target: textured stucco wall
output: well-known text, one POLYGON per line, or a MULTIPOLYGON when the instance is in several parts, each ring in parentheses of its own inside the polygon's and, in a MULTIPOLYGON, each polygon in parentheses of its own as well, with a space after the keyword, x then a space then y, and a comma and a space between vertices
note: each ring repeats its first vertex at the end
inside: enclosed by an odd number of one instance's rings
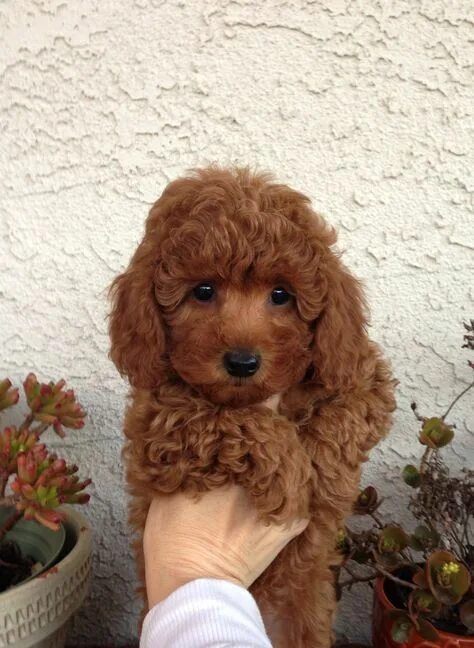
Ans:
MULTIPOLYGON (((1 0, 0 5, 0 125, 0 271, 1 327, 0 368, 16 380, 32 369, 44 379, 66 376, 90 413, 85 431, 68 437, 66 451, 94 477, 94 497, 88 513, 96 529, 93 592, 75 627, 76 640, 123 645, 135 632, 131 597, 133 569, 128 543, 121 462, 121 418, 126 390, 107 357, 105 288, 116 273, 124 267, 141 234, 147 209, 169 180, 187 168, 211 160, 257 163, 312 196, 315 205, 338 227, 347 263, 366 281, 373 314, 373 336, 385 346, 400 382, 399 409, 392 437, 373 453, 365 478, 379 484, 393 513, 405 509, 405 491, 398 487, 398 471, 417 449, 409 404, 414 397, 422 406, 443 405, 469 380, 459 337, 461 320, 472 314, 473 290, 472 189, 473 24, 471 0, 190 0, 1 0)), ((363 639, 368 633, 368 598, 361 588, 344 601, 339 629, 351 638, 363 639)), ((467 402, 455 412, 460 436, 448 457, 462 465, 474 460, 473 423, 467 402)))

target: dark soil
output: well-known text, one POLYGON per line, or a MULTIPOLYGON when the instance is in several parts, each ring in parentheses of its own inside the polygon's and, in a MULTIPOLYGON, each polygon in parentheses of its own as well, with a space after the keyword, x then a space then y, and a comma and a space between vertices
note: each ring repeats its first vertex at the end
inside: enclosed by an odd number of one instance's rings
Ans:
MULTIPOLYGON (((446 618, 429 618, 429 620, 438 630, 451 633, 462 636, 470 635, 468 629, 457 619, 456 607, 448 609, 446 618)), ((407 603, 410 589, 386 578, 384 582, 384 590, 387 597, 394 606, 399 609, 407 609, 407 603)), ((409 567, 403 567, 393 573, 399 577, 410 582, 414 571, 409 567)))
POLYGON ((17 543, 8 541, 0 544, 0 592, 4 591, 10 587, 19 583, 30 576, 34 562, 29 556, 23 556, 17 543))

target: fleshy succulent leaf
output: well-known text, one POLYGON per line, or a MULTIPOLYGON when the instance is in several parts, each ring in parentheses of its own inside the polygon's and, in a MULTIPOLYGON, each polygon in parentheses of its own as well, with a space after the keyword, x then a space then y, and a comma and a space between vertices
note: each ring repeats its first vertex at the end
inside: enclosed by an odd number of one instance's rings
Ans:
POLYGON ((387 613, 387 616, 392 620, 391 631, 391 638, 397 643, 404 643, 408 641, 414 629, 413 621, 407 612, 402 610, 392 610, 387 613))
POLYGON ((378 549, 380 553, 396 553, 401 551, 407 547, 410 539, 402 528, 398 526, 387 526, 381 530, 378 541, 378 549))
POLYGON ((421 443, 433 449, 437 449, 445 446, 450 443, 454 436, 454 432, 452 426, 447 425, 441 418, 433 417, 424 421, 420 434, 419 439, 421 443))
POLYGON ((345 528, 341 528, 337 531, 336 538, 336 547, 338 551, 344 555, 346 555, 349 553, 351 545, 350 540, 345 528))
POLYGON ((24 381, 24 389, 28 403, 35 420, 46 425, 52 425, 55 432, 62 438, 64 437, 63 427, 75 429, 81 429, 84 425, 84 418, 87 414, 76 400, 73 389, 64 390, 65 381, 61 380, 56 383, 39 383, 35 375, 31 372, 24 381))
POLYGON ((441 604, 430 590, 424 589, 420 589, 418 590, 413 590, 409 596, 409 605, 410 609, 430 615, 430 616, 435 615, 441 610, 441 604))
POLYGON ((413 488, 417 488, 420 486, 422 477, 420 471, 413 465, 409 464, 404 467, 402 473, 402 477, 405 483, 413 488))
POLYGON ((471 580, 469 573, 465 565, 458 561, 455 555, 447 551, 441 550, 432 553, 426 562, 426 576, 430 589, 436 598, 442 603, 449 606, 459 603, 464 595, 469 589, 471 580))
POLYGON ((18 388, 12 387, 11 381, 7 378, 0 381, 0 411, 5 409, 17 403, 19 399, 19 392, 18 388))
POLYGON ((412 535, 409 538, 409 546, 416 551, 420 551, 437 548, 440 540, 440 537, 437 531, 424 525, 418 525, 412 535))
POLYGON ((422 568, 418 568, 415 574, 412 576, 412 580, 414 584, 423 589, 428 589, 429 587, 428 581, 427 581, 425 573, 422 568))
POLYGON ((17 510, 24 513, 25 519, 35 519, 49 528, 59 528, 59 513, 54 511, 62 503, 78 504, 85 504, 89 499, 89 495, 83 491, 91 482, 90 478, 80 482, 76 474, 77 466, 73 465, 68 465, 64 459, 57 458, 55 454, 48 454, 44 444, 37 444, 27 452, 20 453, 17 458, 17 474, 11 485, 12 491, 21 496, 16 503, 17 510))
POLYGON ((353 510, 354 514, 361 515, 368 514, 376 510, 378 503, 378 494, 376 489, 372 486, 369 486, 360 492, 358 497, 354 505, 353 510))

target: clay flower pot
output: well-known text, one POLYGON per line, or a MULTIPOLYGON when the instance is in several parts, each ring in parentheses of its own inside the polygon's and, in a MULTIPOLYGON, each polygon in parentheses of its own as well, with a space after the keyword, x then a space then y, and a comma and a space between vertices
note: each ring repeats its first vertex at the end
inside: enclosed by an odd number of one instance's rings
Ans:
POLYGON ((73 615, 79 608, 87 594, 91 564, 91 536, 90 525, 84 516, 70 507, 64 507, 63 512, 67 515, 64 524, 66 535, 65 542, 58 561, 39 575, 13 587, 0 594, 0 646, 11 648, 62 648, 65 644, 67 630, 73 615))
POLYGON ((438 630, 439 636, 439 641, 435 643, 427 640, 423 638, 415 632, 411 636, 410 640, 401 644, 394 641, 391 636, 391 629, 392 621, 388 619, 385 613, 390 610, 395 609, 385 593, 384 585, 385 579, 380 577, 376 581, 374 592, 373 627, 373 648, 474 648, 474 636, 462 636, 438 630))

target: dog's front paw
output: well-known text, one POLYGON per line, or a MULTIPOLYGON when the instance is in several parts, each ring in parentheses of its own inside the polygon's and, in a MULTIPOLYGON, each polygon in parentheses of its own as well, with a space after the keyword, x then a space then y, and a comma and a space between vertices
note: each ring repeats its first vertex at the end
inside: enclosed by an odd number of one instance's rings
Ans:
POLYGON ((297 517, 307 517, 308 513, 312 474, 310 460, 299 439, 295 425, 282 416, 269 414, 264 408, 256 407, 241 410, 237 418, 234 411, 232 419, 223 424, 225 431, 219 447, 218 463, 221 470, 228 471, 234 475, 233 481, 241 485, 250 495, 256 507, 263 519, 276 522, 285 522, 297 517))

